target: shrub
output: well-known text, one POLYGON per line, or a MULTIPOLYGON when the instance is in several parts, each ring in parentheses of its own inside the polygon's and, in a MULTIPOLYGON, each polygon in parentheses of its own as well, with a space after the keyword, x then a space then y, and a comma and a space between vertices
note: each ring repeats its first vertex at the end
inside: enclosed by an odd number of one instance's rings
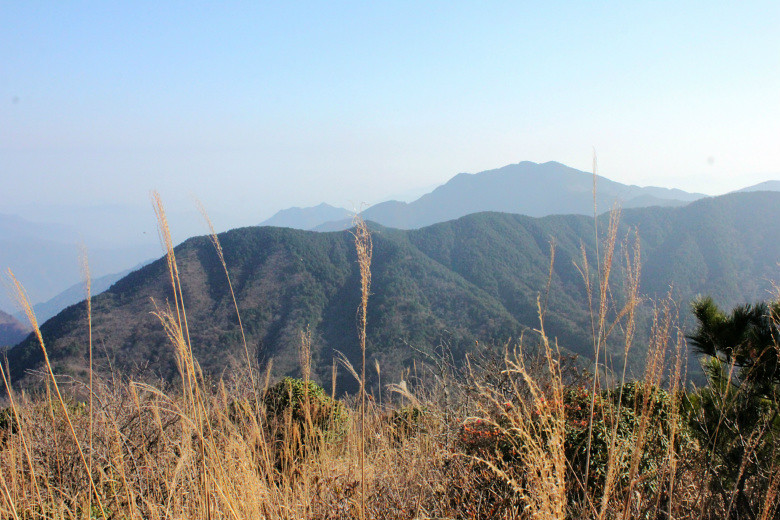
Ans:
MULTIPOLYGON (((648 490, 656 492, 669 455, 672 451, 678 453, 693 446, 692 437, 681 414, 670 393, 662 389, 648 387, 646 383, 632 382, 602 392, 596 396, 592 431, 588 487, 599 497, 604 486, 610 464, 615 464, 618 476, 616 488, 624 488, 629 484, 630 468, 634 455, 639 456, 635 470, 648 490), (641 454, 634 453, 636 449, 641 450, 641 454), (671 445, 674 431, 674 446, 671 445)), ((566 451, 573 475, 580 476, 585 475, 586 469, 591 393, 583 389, 567 391, 565 402, 567 424, 566 451)))
MULTIPOLYGON (((587 488, 591 497, 601 497, 604 491, 610 466, 616 475, 612 490, 627 489, 631 476, 630 468, 635 454, 639 457, 635 471, 646 490, 657 493, 672 449, 677 453, 694 447, 694 441, 685 421, 670 393, 660 388, 651 388, 642 383, 628 383, 596 394, 589 457, 588 452, 589 421, 592 393, 585 388, 567 388, 562 396, 565 421, 565 451, 568 469, 567 481, 572 483, 568 489, 570 493, 581 494, 584 476, 588 474, 587 488), (674 436, 674 446, 670 445, 674 436)), ((503 410, 497 407, 492 417, 467 420, 461 427, 459 439, 462 448, 467 454, 489 460, 508 473, 522 478, 523 468, 519 466, 524 448, 522 439, 517 432, 519 417, 512 402, 503 403, 503 410)), ((531 420, 543 424, 538 412, 534 409, 531 420)), ((545 436, 549 434, 542 426, 534 430, 545 436)))
POLYGON ((328 440, 334 440, 339 438, 344 434, 347 416, 346 409, 339 400, 335 400, 328 396, 321 386, 312 381, 307 382, 300 379, 286 377, 270 388, 263 399, 269 421, 279 427, 283 424, 306 433, 310 436, 318 436, 328 440))
POLYGON ((692 395, 690 401, 691 427, 706 450, 706 470, 710 486, 718 493, 733 515, 748 518, 758 515, 780 461, 780 451, 777 446, 780 434, 780 350, 777 339, 780 328, 780 302, 737 306, 728 313, 720 309, 710 297, 693 301, 692 308, 699 327, 689 338, 695 351, 704 356, 703 366, 708 385, 692 395))

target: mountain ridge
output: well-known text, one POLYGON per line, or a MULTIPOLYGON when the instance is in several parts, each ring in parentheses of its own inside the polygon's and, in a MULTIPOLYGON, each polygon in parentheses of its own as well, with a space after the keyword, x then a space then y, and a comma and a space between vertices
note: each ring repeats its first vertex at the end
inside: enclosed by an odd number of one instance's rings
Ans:
MULTIPOLYGON (((480 211, 495 211, 522 214, 534 217, 540 217, 556 214, 575 214, 592 215, 594 208, 593 192, 594 176, 554 161, 539 164, 525 161, 474 174, 458 174, 446 183, 411 203, 382 203, 366 209, 362 214, 365 219, 403 229, 415 229, 480 211)), ((648 199, 652 205, 680 205, 695 200, 703 195, 652 187, 646 188, 624 185, 601 176, 596 176, 596 206, 609 210, 616 202, 625 208, 635 207, 634 199, 648 199)))
MULTIPOLYGON (((361 213, 362 218, 390 227, 402 229, 416 229, 481 211, 495 211, 522 214, 534 217, 568 213, 593 215, 593 174, 581 171, 554 161, 543 163, 524 161, 476 173, 459 173, 440 186, 410 202, 390 200, 370 206, 361 213)), ((633 207, 683 205, 706 196, 677 189, 648 186, 627 185, 596 175, 597 206, 606 211, 616 203, 627 209, 633 207)), ((351 227, 351 218, 344 217, 317 221, 322 214, 319 206, 311 208, 293 208, 281 211, 262 224, 280 225, 318 231, 336 231, 351 227), (289 210, 296 218, 284 218, 289 210)))
MULTIPOLYGON (((33 310, 39 323, 43 323, 54 316, 67 307, 80 302, 84 300, 85 294, 84 282, 73 285, 52 298, 46 301, 39 303, 33 305, 33 310)), ((151 262, 147 261, 138 264, 132 268, 98 277, 90 279, 91 291, 93 297, 103 292, 109 288, 115 283, 129 274, 151 262)), ((20 311, 12 316, 21 322, 25 322, 26 318, 20 311)))
POLYGON ((780 191, 780 180, 769 180, 760 183, 737 190, 737 192, 767 191, 780 191))
MULTIPOLYGON (((550 242, 555 241, 555 261, 545 328, 563 349, 586 357, 591 355, 587 294, 575 262, 581 263, 581 247, 587 252, 590 265, 595 265, 593 218, 580 215, 560 215, 537 218, 507 213, 485 212, 415 230, 399 230, 372 224, 374 243, 373 283, 368 316, 369 359, 376 358, 391 381, 410 365, 415 351, 408 346, 430 350, 445 342, 460 358, 473 349, 474 342, 498 345, 538 327, 538 300, 548 281, 550 242)), ((296 374, 300 331, 311 327, 314 377, 327 382, 335 349, 355 360, 359 353, 355 328, 355 313, 359 300, 359 276, 350 232, 319 233, 274 227, 247 227, 219 235, 242 315, 250 348, 262 364, 273 358, 276 373, 296 374)), ((780 231, 770 224, 780 218, 780 193, 756 192, 704 199, 682 207, 624 209, 618 236, 624 237, 638 228, 645 262, 642 278, 643 293, 652 299, 664 298, 673 283, 675 299, 684 306, 697 294, 711 294, 724 306, 765 298, 780 257, 780 231)), ((150 297, 160 305, 171 298, 164 257, 122 279, 93 301, 93 333, 117 367, 133 372, 146 366, 147 374, 170 379, 176 372, 173 353, 160 324, 153 318, 150 297)), ((219 374, 241 364, 244 355, 235 315, 221 267, 208 237, 193 237, 176 247, 196 359, 208 374, 219 374)), ((86 311, 83 303, 71 306, 41 327, 55 369, 78 377, 84 373, 86 311)), ((40 349, 30 338, 7 352, 15 381, 40 362, 40 349)), ((641 370, 641 336, 629 362, 632 369, 641 370)), ((616 264, 612 278, 618 295, 625 278, 616 264)), ((599 228, 605 231, 609 215, 599 216, 599 228)), ((340 375, 339 388, 349 387, 349 381, 340 375)))

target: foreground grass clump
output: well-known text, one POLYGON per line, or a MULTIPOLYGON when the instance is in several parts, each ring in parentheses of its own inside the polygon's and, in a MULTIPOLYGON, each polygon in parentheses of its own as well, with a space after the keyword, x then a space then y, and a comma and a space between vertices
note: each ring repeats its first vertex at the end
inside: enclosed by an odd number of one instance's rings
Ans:
MULTIPOLYGON (((626 490, 629 486, 630 465, 636 455, 638 462, 637 472, 642 475, 641 486, 646 493, 657 493, 665 483, 661 478, 670 453, 689 453, 697 448, 688 429, 678 403, 666 390, 659 388, 651 389, 640 383, 633 382, 603 391, 594 397, 585 387, 568 388, 564 391, 562 404, 565 423, 564 446, 567 470, 566 479, 578 486, 568 486, 569 501, 576 501, 576 495, 586 487, 582 477, 588 473, 587 490, 591 498, 602 498, 608 479, 614 479, 609 485, 626 490), (591 431, 588 411, 591 400, 595 401, 595 413, 591 431), (588 433, 591 432, 590 458, 588 456, 588 433), (641 432, 643 438, 640 446, 638 437, 641 432)), ((522 456, 526 448, 522 432, 513 424, 517 422, 515 405, 508 401, 488 419, 475 418, 465 423, 461 428, 460 441, 463 451, 473 456, 489 458, 494 457, 509 473, 523 473, 522 456)), ((538 424, 546 419, 535 409, 530 419, 538 424)), ((541 397, 540 404, 544 407, 559 406, 541 397)))
MULTIPOLYGON (((632 382, 604 391, 596 397, 596 417, 593 426, 588 488, 597 496, 604 488, 611 471, 617 473, 615 486, 624 489, 628 488, 632 461, 636 460, 638 474, 642 476, 641 487, 645 493, 660 493, 668 482, 663 479, 666 464, 670 454, 689 453, 697 449, 683 416, 679 400, 662 388, 648 388, 643 383, 632 382)), ((572 392, 568 393, 567 406, 567 456, 573 476, 586 474, 588 425, 586 404, 592 399, 587 392, 572 392)))
MULTIPOLYGON (((583 482, 588 423, 586 411, 591 395, 580 386, 561 386, 562 401, 555 402, 554 386, 540 380, 540 395, 527 398, 528 382, 509 369, 505 375, 518 392, 505 394, 505 385, 492 385, 462 373, 442 385, 429 371, 407 385, 418 401, 413 407, 387 397, 382 407, 367 399, 365 457, 366 517, 373 518, 555 518, 553 506, 561 506, 560 518, 648 518, 721 518, 728 505, 704 477, 709 463, 706 445, 692 438, 691 416, 676 413, 677 398, 665 390, 634 383, 598 392, 587 489, 583 482)), ((202 389, 203 437, 188 409, 188 397, 184 391, 165 392, 143 385, 96 380, 93 438, 89 444, 89 413, 76 401, 65 402, 80 443, 92 461, 92 477, 107 518, 359 518, 359 404, 333 402, 312 383, 309 398, 323 413, 306 413, 304 381, 285 379, 269 387, 260 403, 251 406, 254 390, 245 383, 225 381, 209 393, 202 389), (236 401, 245 402, 249 412, 236 419, 236 401), (308 430, 318 415, 322 430, 308 430)), ((5 421, 0 446, 0 518, 83 518, 87 511, 102 518, 62 410, 45 393, 34 396, 15 395, 15 409, 21 421, 5 421)), ((774 505, 749 482, 745 497, 753 511, 767 511, 765 518, 778 518, 774 505)))

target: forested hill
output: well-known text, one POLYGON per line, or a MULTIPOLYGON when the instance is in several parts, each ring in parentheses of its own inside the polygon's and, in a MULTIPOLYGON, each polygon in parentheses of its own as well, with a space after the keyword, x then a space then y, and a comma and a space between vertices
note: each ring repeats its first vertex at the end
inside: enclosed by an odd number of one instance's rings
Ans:
MULTIPOLYGON (((468 351, 476 342, 500 344, 529 327, 538 327, 537 302, 548 281, 550 242, 555 242, 555 258, 545 328, 565 349, 585 356, 592 355, 590 324, 585 286, 574 262, 581 262, 581 246, 588 252, 590 265, 595 266, 594 219, 573 215, 536 218, 500 213, 479 213, 410 232, 373 226, 374 256, 368 318, 368 357, 379 360, 384 381, 391 381, 419 352, 446 342, 458 355, 468 351)), ((239 228, 219 235, 236 292, 250 347, 262 363, 273 357, 275 374, 296 373, 301 330, 311 327, 314 370, 320 379, 328 381, 335 348, 356 362, 359 358, 356 329, 360 279, 350 232, 320 233, 270 227, 239 228)), ((780 258, 780 193, 757 192, 732 194, 675 208, 643 208, 623 211, 618 237, 622 240, 635 227, 641 236, 644 292, 651 297, 666 295, 671 284, 684 314, 692 296, 711 293, 723 306, 766 298, 780 258)), ((152 298, 162 306, 171 291, 163 258, 123 278, 93 301, 95 346, 101 363, 146 378, 171 378, 175 373, 174 353, 153 311, 152 298)), ((219 376, 244 357, 233 305, 222 268, 208 237, 194 237, 176 248, 195 355, 204 371, 219 376)), ((84 374, 87 345, 85 304, 76 304, 43 325, 43 334, 56 371, 79 376, 84 374)), ((40 347, 29 339, 8 352, 9 365, 15 380, 42 363, 40 347)), ((632 364, 636 368, 642 363, 642 345, 638 345, 632 364)), ((619 295, 622 277, 616 266, 614 294, 619 295)), ((607 230, 608 216, 599 218, 600 235, 607 230)))

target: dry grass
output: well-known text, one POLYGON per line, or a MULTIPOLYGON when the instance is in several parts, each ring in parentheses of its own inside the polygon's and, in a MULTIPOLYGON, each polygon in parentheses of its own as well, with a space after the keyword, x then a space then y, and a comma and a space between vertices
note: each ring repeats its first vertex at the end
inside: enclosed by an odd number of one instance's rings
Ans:
MULTIPOLYGON (((703 463, 694 443, 683 444, 680 383, 684 378, 684 338, 676 327, 677 310, 668 302, 656 303, 643 385, 625 386, 626 365, 615 370, 605 352, 618 330, 625 361, 632 347, 640 302, 638 236, 619 247, 615 212, 592 274, 585 254, 579 269, 591 296, 595 368, 592 377, 574 372, 544 330, 544 296, 539 298, 539 323, 534 346, 523 340, 506 346, 501 357, 489 349, 475 352, 464 367, 455 367, 446 356, 415 366, 406 381, 388 386, 394 397, 379 401, 367 398, 365 390, 366 313, 370 291, 371 237, 364 223, 358 222, 355 233, 363 297, 358 312, 358 331, 363 355, 360 374, 344 358, 343 365, 361 382, 359 395, 346 398, 343 425, 332 415, 323 427, 309 391, 311 335, 301 331, 301 365, 304 381, 303 420, 272 412, 266 404, 272 368, 268 365, 262 385, 248 348, 246 374, 216 382, 206 380, 193 357, 175 254, 161 200, 155 193, 153 200, 168 261, 172 302, 157 302, 156 313, 169 337, 182 379, 172 391, 120 379, 89 379, 88 406, 65 396, 49 367, 48 393, 37 395, 15 394, 5 370, 1 371, 9 401, 10 419, 0 434, 0 518, 252 519, 431 518, 518 519, 719 518, 712 491, 698 478, 703 463), (612 294, 609 275, 622 248, 627 282, 623 295, 612 294), (670 403, 658 405, 666 395, 670 403)), ((778 517, 773 502, 780 487, 780 474, 776 468, 760 507, 762 519, 778 517)), ((46 348, 21 284, 15 285, 47 360, 46 348)), ((219 241, 212 227, 212 241, 229 280, 219 241)))
POLYGON ((359 395, 360 403, 360 444, 359 457, 361 489, 360 499, 361 503, 360 512, 360 518, 365 520, 365 512, 366 508, 365 501, 366 490, 365 485, 365 446, 366 424, 366 334, 368 298, 370 294, 371 276, 371 265, 373 244, 370 233, 364 220, 355 214, 354 221, 354 236, 360 274, 361 286, 361 300, 358 310, 358 333, 361 352, 361 366, 359 395))

